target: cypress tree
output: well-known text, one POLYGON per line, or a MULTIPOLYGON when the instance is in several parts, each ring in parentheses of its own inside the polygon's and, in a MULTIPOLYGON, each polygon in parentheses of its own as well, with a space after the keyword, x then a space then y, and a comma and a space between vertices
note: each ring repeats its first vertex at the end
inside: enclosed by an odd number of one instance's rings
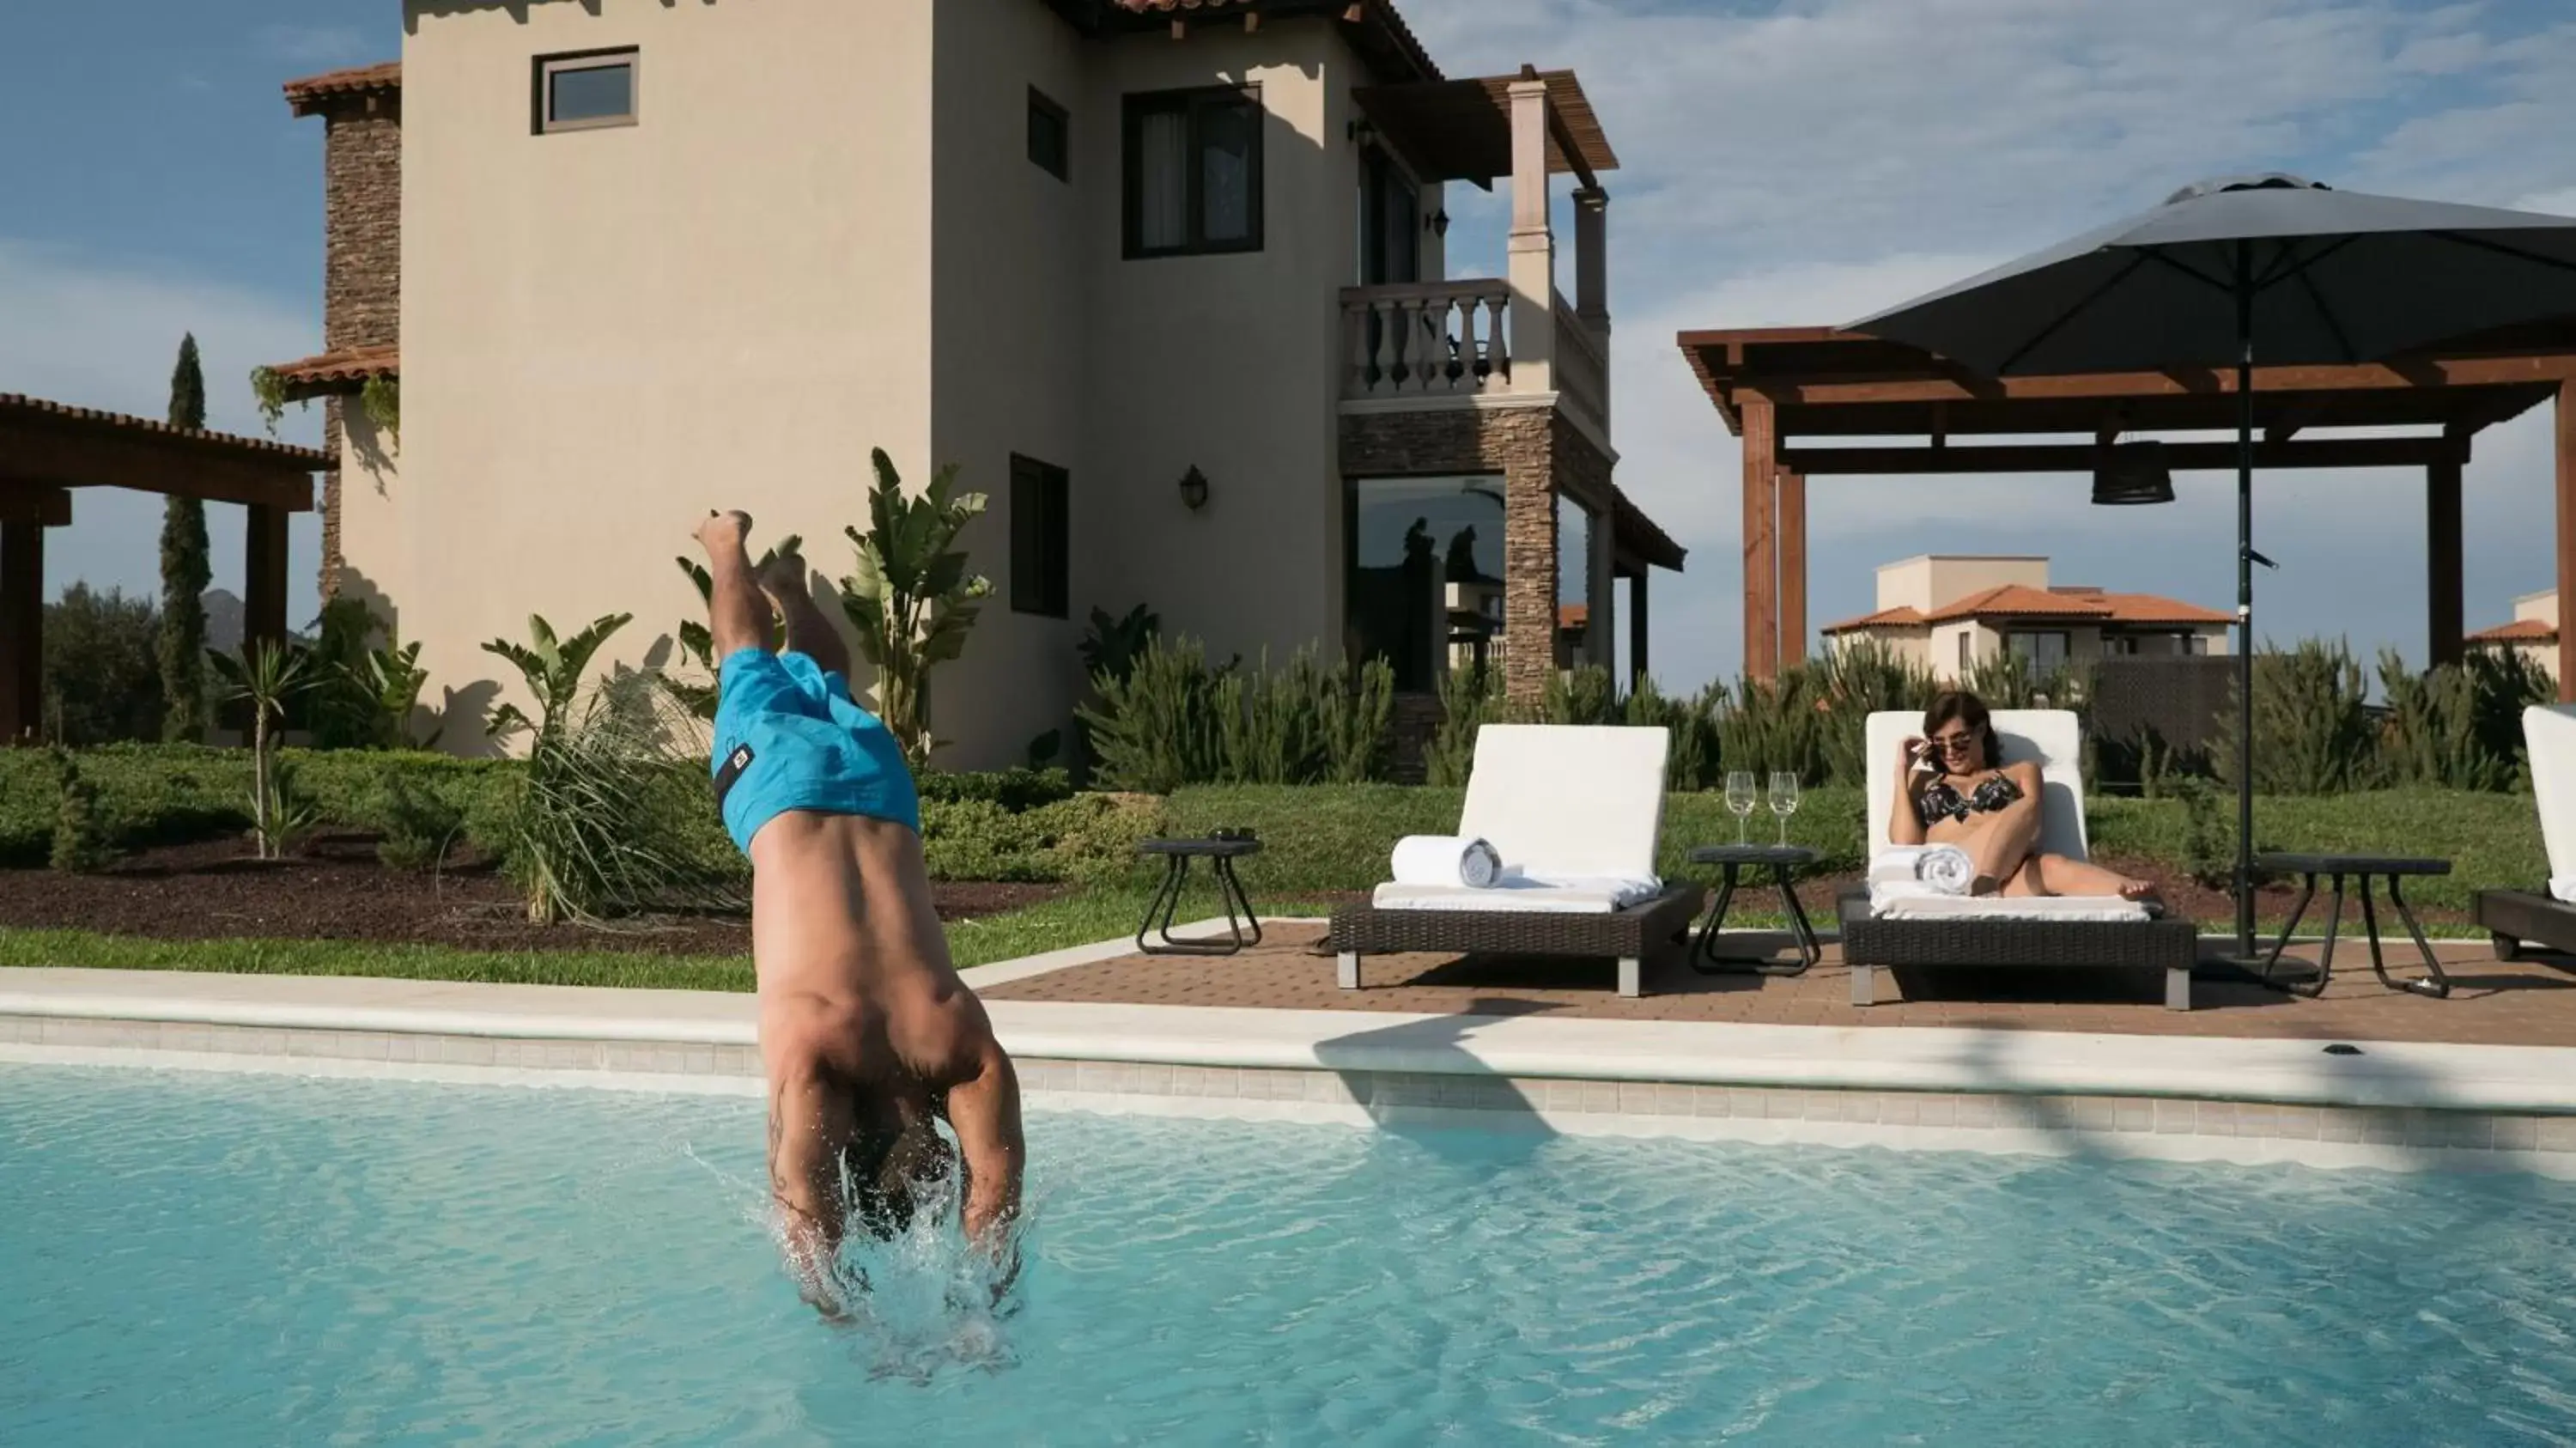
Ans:
MULTIPOLYGON (((196 498, 167 496, 160 552, 163 591, 159 660, 165 696, 164 738, 192 743, 202 737, 209 721, 205 702, 205 615, 202 596, 211 582, 204 504, 196 498)), ((205 391, 197 344, 191 333, 182 338, 172 380, 168 422, 175 426, 201 430, 206 425, 205 391)))

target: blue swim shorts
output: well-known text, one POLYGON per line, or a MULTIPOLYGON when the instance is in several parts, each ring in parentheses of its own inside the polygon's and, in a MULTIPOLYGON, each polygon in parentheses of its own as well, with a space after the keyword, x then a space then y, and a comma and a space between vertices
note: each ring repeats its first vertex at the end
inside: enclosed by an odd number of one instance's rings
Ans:
POLYGON ((712 767, 720 812, 729 834, 746 855, 759 829, 780 813, 797 810, 866 816, 920 829, 917 788, 897 743, 880 719, 856 703, 842 675, 824 670, 807 654, 747 648, 728 654, 721 663, 712 767))

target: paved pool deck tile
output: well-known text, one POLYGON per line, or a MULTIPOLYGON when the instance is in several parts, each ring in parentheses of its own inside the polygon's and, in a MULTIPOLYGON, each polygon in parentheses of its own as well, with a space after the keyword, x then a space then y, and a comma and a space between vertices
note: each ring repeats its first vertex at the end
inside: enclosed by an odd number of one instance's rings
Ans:
MULTIPOLYGON (((2198 981, 2191 1012, 2164 1010, 2161 978, 2029 971, 1880 972, 1880 1004, 1860 1009, 1849 1004, 1849 974, 1830 945, 1823 962, 1802 977, 1701 976, 1675 964, 1649 970, 1646 996, 1628 1000, 1615 995, 1612 964, 1413 955, 1368 956, 1359 992, 1339 989, 1333 957, 1317 952, 1322 927, 1305 922, 1270 928, 1264 943, 1233 957, 1148 957, 1132 953, 979 987, 986 1000, 1310 1011, 1367 1012, 1867 1028, 1931 1028, 2236 1039, 2576 1046, 2576 974, 2533 963, 2504 964, 2482 943, 2436 943, 2455 988, 2447 1001, 2384 989, 2370 971, 2366 951, 2355 941, 2340 945, 2326 996, 2307 1001, 2238 982, 2198 981)), ((2412 946, 2389 955, 2393 975, 2404 980, 2422 971, 2402 969, 2412 946)))

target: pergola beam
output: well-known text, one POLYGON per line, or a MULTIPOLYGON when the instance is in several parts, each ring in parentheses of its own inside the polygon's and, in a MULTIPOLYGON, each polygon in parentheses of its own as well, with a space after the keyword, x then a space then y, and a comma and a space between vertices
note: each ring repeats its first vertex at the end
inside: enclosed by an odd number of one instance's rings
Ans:
MULTIPOLYGON (((1756 395, 1782 407, 1880 403, 2233 395, 2233 370, 2177 368, 2166 371, 2011 377, 1996 379, 1912 374, 1771 376, 1734 374, 1716 382, 1741 398, 1756 395)), ((2576 380, 2576 352, 2442 358, 2382 364, 2256 368, 2256 393, 2390 390, 2433 387, 2503 386, 2576 380)))
MULTIPOLYGON (((1908 475, 1983 473, 2089 473, 2105 455, 2099 445, 2082 443, 2057 445, 1912 446, 1792 448, 1777 453, 1780 467, 1808 476, 1908 475)), ((2332 439, 2256 444, 2255 465, 2259 470, 2428 466, 2466 460, 2465 439, 2425 437, 2332 439)), ((2162 454, 2167 465, 2175 471, 2233 470, 2238 460, 2234 442, 2165 443, 2162 454)))
POLYGON ((112 432, 71 430, 0 419, 0 484, 39 488, 112 487, 219 502, 276 507, 293 513, 313 510, 312 473, 299 461, 270 464, 218 456, 176 455, 162 440, 147 436, 120 436, 112 432))

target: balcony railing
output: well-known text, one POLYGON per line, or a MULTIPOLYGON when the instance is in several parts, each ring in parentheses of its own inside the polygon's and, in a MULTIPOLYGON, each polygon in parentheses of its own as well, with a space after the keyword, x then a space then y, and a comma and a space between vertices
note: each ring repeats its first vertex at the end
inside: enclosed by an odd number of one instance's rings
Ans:
POLYGON ((1553 358, 1554 384, 1563 397, 1606 428, 1608 420, 1609 374, 1608 361, 1600 339, 1561 294, 1554 298, 1555 329, 1553 358))
POLYGON ((1342 298, 1351 367, 1343 395, 1348 399, 1382 399, 1409 396, 1490 394, 1510 389, 1511 361, 1508 321, 1511 296, 1508 283, 1498 279, 1468 279, 1424 284, 1345 288, 1342 298))

